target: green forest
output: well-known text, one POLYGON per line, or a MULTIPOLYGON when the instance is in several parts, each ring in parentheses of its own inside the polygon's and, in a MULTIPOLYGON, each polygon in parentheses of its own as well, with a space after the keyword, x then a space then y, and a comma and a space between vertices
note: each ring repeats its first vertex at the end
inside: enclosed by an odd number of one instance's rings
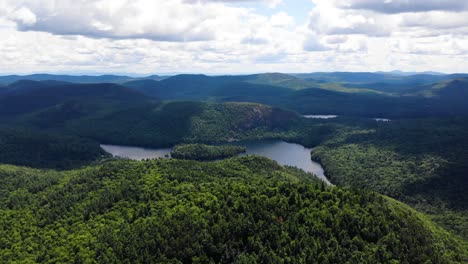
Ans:
POLYGON ((192 144, 185 144, 181 145, 177 145, 172 149, 171 153, 171 157, 178 159, 182 159, 204 161, 210 161, 232 157, 242 153, 244 153, 248 150, 244 147, 240 146, 224 145, 220 145, 192 144))
POLYGON ((116 76, 100 77, 112 83, 90 84, 96 77, 83 77, 81 83, 66 83, 70 76, 54 81, 41 80, 52 76, 35 76, 36 81, 21 80, 0 86, 0 263, 468 263, 468 133, 468 120, 465 115, 466 76, 416 76, 388 78, 379 74, 317 74, 307 75, 266 74, 242 76, 222 76, 186 75, 142 80, 116 76), (247 149, 224 144, 243 140, 281 140, 311 148, 311 158, 320 163, 333 186, 328 186, 313 175, 292 167, 283 167, 271 160, 255 156, 235 157, 247 149), (101 148, 100 144, 158 148, 173 147, 172 158, 137 161, 112 157, 101 148), (307 119, 300 114, 340 114, 334 119, 307 119), (376 122, 375 117, 392 118, 390 122, 376 122))
POLYGON ((48 133, 32 130, 17 128, 0 128, 0 163, 11 164, 41 168, 46 168, 69 169, 89 164, 95 161, 110 156, 99 145, 96 141, 75 136, 55 134, 48 133))
POLYGON ((323 143, 312 152, 312 157, 322 163, 330 180, 340 186, 346 186, 362 189, 372 190, 400 200, 427 214, 441 225, 450 229, 456 234, 468 239, 468 194, 465 189, 468 184, 468 165, 466 161, 468 154, 468 120, 464 118, 452 118, 450 119, 415 119, 387 122, 379 122, 374 125, 362 124, 358 127, 344 127, 336 131, 333 138, 323 143))
POLYGON ((1 222, 0 231, 0 262, 7 263, 14 261, 18 263, 280 263, 462 263, 468 259, 465 245, 431 222, 423 215, 400 203, 373 192, 326 186, 311 175, 293 168, 285 168, 265 158, 249 156, 212 163, 176 160, 156 160, 137 162, 124 160, 110 161, 73 171, 38 170, 4 165, 0 167, 0 182, 3 191, 0 195, 1 222))

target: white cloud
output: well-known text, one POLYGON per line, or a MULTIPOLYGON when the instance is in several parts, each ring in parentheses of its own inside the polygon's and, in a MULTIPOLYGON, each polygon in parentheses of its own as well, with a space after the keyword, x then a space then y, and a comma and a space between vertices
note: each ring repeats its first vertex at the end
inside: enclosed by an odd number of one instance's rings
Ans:
POLYGON ((28 8, 24 7, 19 7, 21 8, 16 9, 10 16, 11 19, 20 23, 24 25, 31 25, 36 23, 37 21, 36 15, 30 10, 28 8))
MULTIPOLYGON (((461 44, 455 44, 447 45, 447 43, 465 43, 461 40, 468 34, 468 12, 462 10, 468 10, 468 2, 462 1, 418 1, 396 0, 377 1, 371 0, 349 0, 345 1, 331 0, 312 0, 316 5, 315 9, 311 11, 309 18, 309 30, 315 33, 319 37, 325 39, 327 44, 331 44, 338 52, 364 52, 368 49, 367 40, 378 38, 377 42, 386 43, 411 43, 407 45, 394 45, 389 49, 393 52, 440 55, 459 54, 467 54, 460 48, 461 44), (430 38, 432 43, 426 45, 425 40, 430 38)), ((381 46, 380 51, 381 52, 385 46, 381 46)))
POLYGON ((337 49, 339 52, 348 53, 361 53, 366 52, 368 51, 368 47, 366 39, 362 37, 352 37, 343 42, 338 45, 337 44, 337 49))
POLYGON ((271 16, 270 20, 270 24, 273 26, 278 27, 286 27, 290 26, 294 24, 294 18, 288 15, 288 14, 284 12, 280 12, 271 16))
POLYGON ((279 6, 283 1, 284 0, 270 0, 266 2, 269 2, 268 5, 270 8, 275 8, 279 6))
POLYGON ((0 0, 0 74, 20 72, 135 72, 140 73, 177 72, 231 73, 272 71, 289 72, 349 70, 355 71, 392 70, 409 70, 468 71, 468 19, 468 10, 458 1, 447 1, 447 5, 441 7, 431 0, 425 7, 417 1, 387 0, 387 5, 382 1, 332 0, 313 0, 315 8, 303 11, 309 13, 308 24, 299 24, 292 14, 281 9, 291 3, 287 1, 265 0, 89 0, 0 0), (261 3, 263 10, 256 10, 252 2, 261 3), (387 7, 394 11, 382 11, 382 6, 387 7), (412 3, 411 7, 403 3, 412 3))
POLYGON ((304 42, 303 46, 306 51, 314 51, 312 52, 319 51, 326 51, 330 49, 330 48, 324 45, 316 34, 312 33, 309 33, 306 38, 304 42))
POLYGON ((451 30, 459 28, 468 28, 468 12, 449 13, 442 11, 431 11, 433 12, 419 13, 411 13, 402 15, 401 24, 399 25, 406 27, 419 27, 426 28, 437 31, 438 30, 450 29, 451 30))
POLYGON ((69 0, 54 1, 50 0, 38 1, 34 0, 22 0, 11 2, 14 15, 10 17, 17 25, 20 31, 40 31, 60 35, 81 35, 96 38, 108 38, 123 39, 142 38, 161 41, 198 41, 215 39, 219 33, 216 29, 233 19, 237 19, 249 14, 244 9, 228 7, 219 3, 190 3, 180 0, 118 0, 110 1, 100 0, 96 1, 90 0, 77 1, 69 0))
POLYGON ((387 0, 383 1, 379 0, 328 0, 338 7, 348 9, 360 9, 371 10, 377 12, 390 14, 399 13, 414 12, 441 11, 447 11, 458 12, 462 10, 468 10, 468 2, 461 0, 391 0, 387 0))
POLYGON ((318 34, 333 35, 358 34, 363 34, 373 36, 386 36, 391 34, 391 26, 395 23, 394 19, 371 13, 372 12, 349 10, 341 9, 331 4, 331 2, 320 0, 315 1, 316 6, 309 15, 309 28, 318 34))
POLYGON ((339 44, 344 42, 347 41, 348 37, 345 35, 334 35, 330 36, 327 36, 325 41, 326 41, 327 44, 339 44))

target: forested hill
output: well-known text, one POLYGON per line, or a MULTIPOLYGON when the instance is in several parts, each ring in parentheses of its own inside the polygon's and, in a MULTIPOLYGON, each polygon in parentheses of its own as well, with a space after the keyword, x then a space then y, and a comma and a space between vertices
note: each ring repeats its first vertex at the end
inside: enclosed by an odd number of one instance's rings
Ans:
POLYGON ((36 263, 249 263, 467 263, 466 245, 452 237, 421 215, 404 205, 375 193, 330 187, 317 183, 312 176, 293 168, 284 168, 269 160, 251 156, 212 163, 175 160, 157 160, 138 162, 123 160, 104 163, 96 166, 68 172, 45 171, 1 165, 0 170, 0 183, 4 191, 0 193, 0 262, 36 263))
MULTIPOLYGON (((295 131, 294 128, 299 128, 304 120, 295 113, 259 104, 249 103, 227 103, 223 104, 194 102, 171 102, 154 105, 142 106, 87 118, 70 120, 54 128, 70 133, 95 139, 103 143, 157 147, 170 146, 184 142, 201 142, 210 143, 225 142, 231 140, 269 138, 291 138, 296 137, 300 131, 295 131)), ((30 122, 35 122, 33 118, 30 122)))
MULTIPOLYGON (((182 143, 221 143, 235 140, 260 139, 280 139, 297 142, 310 147, 315 146, 333 129, 329 125, 317 125, 293 112, 255 103, 233 103, 177 102, 158 102, 139 94, 132 99, 134 91, 120 90, 120 96, 108 94, 90 97, 63 96, 47 97, 44 105, 28 105, 29 109, 25 107, 16 108, 12 105, 0 114, 0 120, 5 129, 0 128, 0 134, 4 137, 0 142, 0 161, 12 164, 65 168, 73 165, 78 166, 99 158, 101 154, 98 143, 150 147, 170 147, 182 143), (78 159, 84 162, 71 162, 78 159), (54 140, 59 144, 51 144, 54 140), (17 110, 14 116, 12 110, 17 110)), ((33 97, 25 96, 21 100, 33 99, 33 97)))
MULTIPOLYGON (((463 100, 468 90, 467 75, 463 74, 422 74, 408 75, 385 73, 322 73, 300 74, 264 73, 263 74, 214 76, 184 74, 167 77, 152 76, 137 78, 122 76, 67 76, 41 75, 21 76, 26 79, 41 81, 35 83, 36 89, 42 89, 46 86, 69 83, 86 84, 95 83, 95 90, 100 86, 107 86, 114 82, 114 88, 124 86, 151 97, 163 100, 187 100, 224 102, 229 101, 255 102, 288 109, 305 114, 334 114, 351 116, 399 118, 468 115, 468 108, 463 100)), ((27 81, 20 81, 18 76, 4 76, 0 78, 0 83, 9 84, 5 87, 0 87, 0 97, 10 90, 11 86, 23 86, 27 81)), ((34 83, 29 80, 29 85, 34 83)))
POLYGON ((45 81, 49 81, 49 80, 66 82, 79 83, 120 83, 130 81, 143 79, 147 79, 160 80, 166 77, 162 76, 153 75, 142 78, 126 76, 112 75, 102 75, 98 76, 88 75, 83 75, 79 76, 73 75, 65 75, 43 74, 33 74, 31 75, 12 75, 0 76, 0 83, 5 84, 10 84, 22 80, 45 81))
POLYGON ((467 75, 425 75, 397 76, 385 74, 369 73, 335 73, 325 74, 326 78, 321 78, 322 75, 311 74, 319 79, 307 79, 279 73, 236 76, 177 75, 160 81, 149 80, 127 82, 122 85, 135 89, 148 95, 166 100, 204 100, 227 101, 245 101, 262 103, 290 109, 305 114, 333 114, 353 116, 410 117, 444 116, 455 115, 468 115, 468 109, 465 103, 456 98, 463 98, 468 88, 467 82, 456 81, 467 75), (451 91, 449 96, 439 96, 429 97, 424 95, 431 91, 432 87, 451 86, 445 83, 456 83, 459 89, 441 89, 445 95, 445 91, 451 91))
POLYGON ((327 172, 327 176, 334 184, 361 189, 369 189, 398 199, 429 215, 435 220, 455 233, 468 239, 468 194, 466 190, 468 183, 468 165, 466 161, 468 157, 468 118, 447 118, 445 119, 422 119, 396 120, 389 122, 380 122, 358 127, 348 127, 335 132, 333 137, 314 149, 313 157, 321 162, 327 172))
POLYGON ((114 84, 107 83, 93 84, 78 84, 50 81, 45 81, 41 82, 24 80, 13 83, 3 88, 0 97, 0 115, 10 117, 15 115, 31 113, 35 111, 42 110, 51 107, 55 107, 61 104, 77 104, 91 106, 98 108, 112 108, 120 106, 125 107, 132 105, 139 105, 155 100, 144 95, 129 88, 114 84))

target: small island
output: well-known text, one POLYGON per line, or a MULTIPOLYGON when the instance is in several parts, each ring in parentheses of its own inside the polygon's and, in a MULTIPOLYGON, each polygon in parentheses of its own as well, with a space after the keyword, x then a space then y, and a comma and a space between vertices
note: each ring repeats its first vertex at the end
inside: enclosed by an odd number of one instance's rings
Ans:
POLYGON ((198 144, 184 144, 182 145, 178 145, 174 147, 171 153, 171 156, 176 159, 196 160, 201 161, 210 161, 232 157, 247 151, 246 147, 239 146, 225 145, 216 146, 212 145, 198 144))

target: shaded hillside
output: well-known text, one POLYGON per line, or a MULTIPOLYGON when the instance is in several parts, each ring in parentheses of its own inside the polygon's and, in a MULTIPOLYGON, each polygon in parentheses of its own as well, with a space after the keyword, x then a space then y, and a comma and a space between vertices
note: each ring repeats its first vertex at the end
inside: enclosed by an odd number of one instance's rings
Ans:
POLYGON ((122 85, 133 89, 141 93, 152 97, 158 98, 162 95, 163 89, 162 91, 163 86, 159 81, 148 79, 144 79, 146 80, 137 80, 123 83, 122 85))
POLYGON ((72 133, 93 138, 103 143, 160 147, 161 146, 170 146, 183 142, 225 142, 229 140, 253 138, 276 138, 297 137, 298 133, 292 130, 302 119, 294 113, 258 104, 236 103, 217 104, 190 102, 173 102, 152 106, 137 107, 126 110, 114 112, 106 115, 73 121, 65 124, 64 128, 68 133, 72 133))
POLYGON ((414 83, 421 84, 428 84, 457 78, 468 77, 468 74, 452 74, 448 75, 442 74, 414 74, 406 75, 387 73, 358 72, 318 72, 316 73, 296 74, 295 76, 305 79, 312 79, 317 81, 326 82, 352 83, 356 84, 363 83, 377 83, 400 84, 414 83))
POLYGON ((0 261, 67 263, 71 262, 128 263, 272 263, 290 262, 313 263, 343 263, 347 261, 359 263, 462 263, 466 261, 466 245, 461 243, 418 213, 397 202, 374 193, 329 187, 317 183, 313 176, 292 168, 285 168, 267 159, 255 157, 244 157, 213 163, 173 160, 156 160, 144 162, 116 161, 70 172, 41 171, 2 165, 0 169, 0 183, 5 191, 0 193, 0 235, 2 242, 0 261))
POLYGON ((340 75, 351 76, 357 81, 373 81, 379 80, 376 76, 381 76, 381 83, 368 82, 355 84, 322 82, 315 80, 302 80, 293 76, 274 73, 276 74, 265 74, 238 76, 178 75, 159 82, 149 81, 143 81, 127 85, 148 95, 166 100, 203 100, 226 101, 243 101, 256 102, 286 108, 306 114, 331 114, 376 117, 391 117, 389 118, 435 116, 459 114, 464 115, 468 114, 465 103, 459 99, 464 97, 464 93, 468 88, 465 83, 458 84, 459 90, 451 90, 451 96, 431 97, 424 96, 424 91, 430 87, 442 85, 438 83, 428 86, 423 84, 449 77, 445 75, 390 76, 372 73, 370 77, 365 73, 343 73, 329 74, 339 79, 340 75))
MULTIPOLYGON (((230 103, 176 102, 161 103, 132 89, 113 84, 70 84, 24 81, 10 85, 11 92, 0 99, 0 117, 5 124, 60 134, 91 138, 102 143, 154 147, 171 146, 181 143, 199 142, 214 143, 233 140, 274 138, 300 142, 309 147, 318 144, 330 128, 316 128, 305 119, 293 112, 254 103, 230 103)), ((273 88, 249 83, 249 90, 258 96, 273 88)), ((278 92, 286 89, 277 87, 278 92)), ((220 89, 220 93, 227 92, 220 89)), ((229 88, 229 92, 235 90, 229 88)))
POLYGON ((167 77, 163 76, 153 75, 145 77, 134 77, 114 75, 98 75, 100 76, 84 75, 79 76, 71 75, 64 75, 42 74, 33 74, 31 75, 14 75, 0 76, 0 83, 5 84, 10 84, 22 80, 45 81, 50 81, 48 80, 56 81, 76 83, 121 83, 130 81, 135 80, 147 79, 156 80, 161 80, 167 77))
POLYGON ((12 164, 40 168, 48 168, 67 169, 74 168, 88 164, 107 155, 100 147, 98 143, 94 141, 77 137, 39 132, 28 129, 10 128, 0 128, 0 163, 12 164))
POLYGON ((414 95, 428 97, 439 97, 445 100, 455 100, 460 98, 458 97, 464 97, 467 93, 468 82, 468 78, 460 78, 458 79, 454 79, 440 82, 432 84, 414 88, 414 89, 407 92, 407 95, 414 95))
POLYGON ((247 93, 246 96, 250 95, 244 86, 249 87, 253 85, 259 85, 272 88, 270 94, 274 95, 275 89, 281 88, 289 90, 291 94, 296 90, 312 88, 335 91, 355 93, 361 92, 374 92, 371 90, 366 90, 358 88, 347 88, 337 83, 320 83, 301 79, 290 75, 278 73, 263 73, 265 74, 243 75, 209 76, 205 75, 191 75, 187 74, 172 76, 157 83, 150 80, 134 82, 124 83, 126 86, 144 91, 148 95, 155 96, 164 99, 176 100, 197 99, 208 99, 212 97, 217 97, 217 90, 227 90, 227 87, 243 89, 247 93))
POLYGON ((149 98, 129 88, 113 84, 104 83, 100 84, 73 84, 58 82, 54 82, 18 81, 6 87, 9 91, 0 98, 0 115, 9 116, 27 113, 50 107, 73 100, 82 102, 84 104, 93 104, 100 108, 119 105, 123 106, 127 105, 138 104, 151 101, 149 98))
MULTIPOLYGON (((179 75, 158 81, 151 79, 133 79, 122 84, 130 89, 124 92, 122 87, 114 84, 87 84, 91 89, 98 91, 100 87, 106 89, 100 96, 109 93, 111 86, 120 93, 128 93, 132 90, 150 97, 166 100, 179 100, 216 101, 220 102, 231 101, 244 101, 261 103, 289 109, 305 114, 331 114, 376 117, 387 117, 391 118, 457 115, 464 115, 468 114, 467 104, 463 101, 468 85, 465 79, 450 80, 446 79, 464 75, 395 75, 376 73, 323 73, 311 74, 319 77, 324 76, 329 79, 310 79, 304 80, 294 76, 277 73, 231 76, 179 75), (437 83, 430 82, 441 81, 437 83)), ((64 87, 73 85, 58 81, 20 81, 0 89, 0 101, 4 103, 4 108, 0 112, 10 110, 10 114, 15 113, 15 108, 25 109, 29 111, 46 107, 52 105, 44 102, 69 91, 59 90, 64 87), (26 92, 39 99, 34 101, 24 97, 26 92), (34 94, 34 90, 44 92, 42 98, 38 94, 34 94), (14 108, 13 104, 23 104, 14 108), (10 97, 2 101, 6 97, 10 97)), ((79 90, 85 88, 76 86, 74 90, 79 90)), ((136 95, 126 95, 130 100, 136 95)))
POLYGON ((248 75, 243 77, 243 81, 250 83, 265 85, 281 87, 297 90, 313 87, 315 84, 295 77, 291 75, 279 73, 267 73, 263 74, 248 75))
POLYGON ((428 119, 370 123, 358 127, 346 128, 339 132, 330 140, 315 149, 312 156, 323 164, 331 181, 341 186, 349 186, 355 188, 373 190, 391 196, 411 205, 419 210, 429 214, 441 224, 451 229, 456 233, 468 238, 468 196, 466 190, 468 183, 468 167, 466 161, 468 154, 468 120, 464 118, 449 118, 447 119, 428 119))

